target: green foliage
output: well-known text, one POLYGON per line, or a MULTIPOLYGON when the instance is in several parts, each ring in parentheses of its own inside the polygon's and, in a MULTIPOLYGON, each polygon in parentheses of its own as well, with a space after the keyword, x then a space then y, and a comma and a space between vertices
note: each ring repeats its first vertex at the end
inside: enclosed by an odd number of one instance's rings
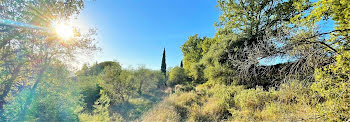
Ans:
POLYGON ((97 76, 78 76, 77 78, 79 89, 81 90, 81 94, 83 95, 84 102, 86 105, 86 110, 87 110, 91 112, 93 110, 93 106, 96 100, 99 99, 100 95, 100 90, 102 89, 98 84, 98 82, 99 80, 97 76))
POLYGON ((41 82, 37 90, 36 94, 32 94, 32 91, 29 89, 25 89, 15 96, 9 102, 4 108, 4 119, 7 121, 78 121, 78 113, 83 109, 82 104, 80 101, 81 97, 79 93, 78 87, 77 83, 73 82, 69 77, 69 73, 63 65, 51 65, 44 74, 42 80, 46 82, 41 82), (33 102, 28 106, 24 106, 24 103, 28 102, 29 99, 33 99, 33 102))
POLYGON ((132 93, 133 87, 134 84, 132 83, 128 80, 125 80, 128 78, 128 74, 126 71, 122 71, 121 66, 120 67, 119 63, 115 63, 114 65, 108 66, 104 68, 104 72, 101 76, 101 80, 99 83, 100 85, 105 91, 114 103, 122 102, 127 101, 132 93))
MULTIPOLYGON (((70 41, 62 41, 57 37, 39 29, 27 28, 16 28, 11 26, 1 25, 0 48, 0 121, 136 121, 140 118, 144 121, 350 121, 350 86, 349 82, 350 74, 349 32, 350 28, 350 2, 346 0, 320 0, 316 1, 300 0, 243 0, 239 1, 229 0, 218 0, 218 7, 221 12, 218 22, 215 23, 217 31, 213 38, 192 36, 181 46, 184 58, 179 67, 175 67, 168 73, 166 67, 166 53, 164 48, 160 72, 141 67, 134 69, 123 69, 117 61, 107 61, 90 66, 86 65, 73 76, 64 63, 73 59, 78 52, 96 50, 93 36, 96 32, 92 29, 87 35, 77 34, 77 38, 70 41), (286 55, 297 59, 297 61, 273 66, 261 66, 259 59, 277 56, 286 55), (315 29, 322 21, 329 22, 334 21, 333 31, 325 32, 315 29), (165 82, 171 87, 176 91, 163 99, 165 82), (159 100, 161 103, 152 108, 159 100)), ((64 19, 71 18, 79 14, 84 5, 83 0, 50 0, 25 1, 21 0, 3 0, 0 4, 2 19, 14 20, 46 27, 59 18, 64 19)))
POLYGON ((165 79, 161 72, 157 71, 154 71, 146 68, 142 66, 135 70, 132 70, 129 75, 131 76, 131 80, 135 83, 135 86, 137 89, 138 94, 141 95, 144 93, 149 93, 153 90, 158 89, 156 88, 161 88, 164 84, 165 79))
POLYGON ((247 45, 251 45, 258 40, 263 38, 269 30, 277 30, 283 27, 283 23, 288 22, 295 12, 293 5, 292 7, 293 0, 289 0, 285 1, 281 0, 277 1, 265 0, 244 0, 240 1, 224 0, 218 0, 218 7, 222 13, 219 18, 219 21, 215 24, 218 28, 218 32, 216 34, 221 38, 226 36, 230 36, 233 34, 240 34, 240 39, 236 40, 232 40, 235 44, 232 46, 239 47, 243 47, 245 42, 247 45))
MULTIPOLYGON (((87 35, 82 34, 78 35, 76 39, 73 40, 74 44, 65 44, 58 38, 46 29, 40 29, 36 27, 21 27, 1 25, 1 34, 0 38, 1 42, 0 47, 0 55, 2 62, 9 62, 0 66, 3 70, 1 79, 0 92, 1 92, 0 99, 0 110, 7 101, 5 99, 10 96, 10 91, 13 90, 12 86, 19 82, 28 82, 32 78, 41 75, 37 66, 41 66, 46 63, 53 60, 62 60, 63 58, 69 60, 75 56, 77 50, 88 52, 96 49, 93 37, 95 34, 92 29, 87 35)), ((78 14, 84 6, 84 2, 80 0, 63 1, 59 0, 46 1, 46 0, 31 1, 21 0, 2 0, 0 3, 1 10, 0 11, 3 20, 11 20, 18 21, 46 28, 50 28, 53 21, 58 21, 58 18, 66 19, 78 14)), ((18 90, 14 90, 14 94, 18 92, 18 90)), ((29 83, 24 83, 24 87, 29 83)))
POLYGON ((112 61, 105 61, 103 62, 94 64, 93 66, 89 67, 86 66, 86 64, 83 66, 81 70, 77 72, 78 77, 79 75, 92 76, 92 75, 97 76, 101 74, 102 72, 103 74, 104 69, 109 66, 118 65, 120 65, 116 62, 112 61))
POLYGON ((94 38, 95 30, 91 29, 88 33, 80 33, 78 29, 74 31, 78 33, 75 38, 68 41, 63 41, 58 37, 46 28, 51 28, 52 22, 72 18, 77 15, 84 8, 84 1, 80 0, 71 0, 69 1, 55 0, 48 1, 44 0, 31 1, 21 0, 2 0, 0 3, 0 11, 3 20, 12 20, 34 25, 37 27, 24 27, 1 25, 0 47, 0 55, 2 62, 9 62, 2 65, 0 69, 4 69, 1 73, 2 79, 0 87, 0 114, 8 110, 3 109, 3 105, 9 106, 16 103, 11 101, 17 98, 23 100, 22 107, 19 116, 13 117, 13 119, 17 119, 21 121, 27 120, 34 121, 36 120, 41 121, 49 120, 54 121, 72 121, 77 120, 74 110, 77 106, 80 96, 71 94, 80 93, 74 90, 77 85, 72 83, 66 74, 69 74, 66 66, 60 66, 67 69, 56 73, 62 75, 48 74, 48 72, 53 72, 53 69, 60 69, 55 66, 63 63, 67 63, 75 58, 76 54, 84 54, 97 50, 94 38), (22 91, 28 95, 27 97, 21 96, 22 91), (28 89, 27 93, 22 89, 28 89), (65 96, 61 95, 64 93, 68 94, 65 96), (71 84, 72 87, 66 86, 71 84), (39 113, 42 109, 43 113, 39 113))
POLYGON ((213 39, 205 37, 202 38, 200 37, 196 34, 197 35, 191 36, 188 39, 181 47, 182 52, 184 56, 183 63, 184 61, 184 68, 189 76, 195 81, 198 82, 202 82, 206 79, 203 78, 203 73, 202 73, 204 68, 202 65, 198 64, 201 59, 203 56, 208 50, 208 49, 212 43, 214 43, 213 39))
POLYGON ((109 113, 108 108, 110 104, 110 100, 107 95, 103 93, 103 89, 101 92, 101 96, 95 103, 94 108, 95 108, 93 112, 96 116, 97 114, 97 120, 100 121, 110 121, 109 118, 109 113))
POLYGON ((155 103, 159 102, 161 98, 164 94, 161 90, 164 83, 164 76, 160 71, 156 71, 148 69, 142 66, 135 69, 122 69, 118 62, 110 62, 108 63, 102 63, 104 64, 108 64, 103 67, 104 71, 97 76, 95 74, 79 75, 80 74, 84 74, 84 69, 87 71, 93 71, 97 66, 101 66, 103 64, 97 64, 91 67, 84 68, 78 72, 77 80, 80 85, 85 103, 89 111, 87 111, 79 115, 82 120, 85 121, 93 120, 100 121, 132 121, 138 119, 142 114, 150 109, 155 103), (93 106, 100 105, 96 99, 103 99, 98 92, 103 89, 105 95, 111 100, 108 102, 109 108, 104 110, 110 112, 109 117, 103 117, 107 115, 94 112, 91 115, 91 111, 99 110, 95 107, 90 109, 89 107, 93 106), (95 105, 93 104, 95 101, 95 105), (87 118, 89 119, 82 119, 87 118))
POLYGON ((208 79, 208 82, 216 83, 221 84, 237 84, 234 82, 236 82, 233 76, 236 72, 236 70, 231 68, 228 63, 220 63, 224 60, 226 60, 225 58, 226 56, 225 49, 229 47, 226 46, 229 45, 227 41, 222 41, 224 42, 217 43, 212 45, 209 50, 203 58, 200 63, 205 66, 205 68, 203 72, 203 76, 207 79, 208 79))
POLYGON ((183 84, 179 85, 181 84, 175 85, 174 90, 175 88, 175 93, 184 92, 188 92, 194 90, 195 88, 192 84, 188 83, 187 84, 183 84))
POLYGON ((350 84, 349 80, 350 76, 349 74, 350 70, 350 64, 349 60, 350 56, 350 53, 346 51, 341 55, 336 56, 336 62, 334 65, 330 65, 322 69, 316 70, 315 75, 316 82, 311 87, 315 92, 317 96, 321 96, 325 100, 320 102, 317 106, 322 117, 330 121, 345 121, 350 120, 350 93, 350 84))
POLYGON ((334 22, 333 29, 329 29, 330 31, 320 35, 324 35, 328 34, 329 35, 326 39, 325 37, 326 43, 323 44, 326 50, 341 51, 341 47, 344 49, 349 49, 349 45, 348 45, 350 40, 349 36, 350 26, 350 22, 348 21, 350 18, 350 2, 346 0, 328 0, 308 1, 301 0, 299 1, 295 1, 293 4, 300 13, 292 18, 292 22, 298 25, 305 27, 311 28, 315 26, 318 26, 320 22, 324 21, 325 22, 334 22))
POLYGON ((304 25, 307 27, 311 27, 317 25, 322 21, 331 22, 329 21, 334 21, 334 26, 332 31, 325 33, 330 35, 325 39, 326 41, 323 45, 327 51, 332 52, 337 52, 333 55, 336 60, 333 64, 320 68, 315 71, 315 78, 316 82, 311 86, 312 90, 315 92, 315 96, 319 96, 319 101, 317 105, 321 117, 329 121, 346 121, 350 119, 349 114, 350 109, 349 108, 349 82, 349 75, 349 67, 348 63, 349 53, 350 52, 346 51, 349 47, 348 45, 349 41, 349 30, 350 26, 349 19, 350 7, 349 9, 350 2, 345 0, 320 0, 315 2, 303 1, 298 1, 294 2, 294 6, 296 6, 301 13, 293 18, 293 22, 297 24, 304 25))
POLYGON ((168 86, 172 87, 178 84, 185 84, 187 81, 188 80, 185 73, 184 69, 180 67, 175 67, 170 71, 168 80, 167 82, 168 86))
POLYGON ((103 90, 101 90, 101 96, 95 103, 93 107, 95 108, 93 112, 93 114, 85 113, 83 113, 79 114, 79 117, 80 121, 85 122, 89 122, 94 121, 103 122, 118 121, 122 121, 122 118, 117 114, 113 114, 115 115, 110 116, 109 111, 110 101, 109 97, 105 94, 103 90))
POLYGON ((350 2, 345 0, 320 0, 313 2, 306 1, 300 0, 301 1, 297 1, 293 4, 300 12, 300 14, 294 17, 294 20, 299 21, 303 24, 310 25, 314 24, 322 20, 327 20, 331 19, 335 21, 336 21, 337 29, 346 29, 350 28, 349 24, 350 24, 348 20, 350 19, 349 17, 350 9, 349 4, 350 6, 350 2), (307 9, 311 9, 308 11, 303 11, 307 9))

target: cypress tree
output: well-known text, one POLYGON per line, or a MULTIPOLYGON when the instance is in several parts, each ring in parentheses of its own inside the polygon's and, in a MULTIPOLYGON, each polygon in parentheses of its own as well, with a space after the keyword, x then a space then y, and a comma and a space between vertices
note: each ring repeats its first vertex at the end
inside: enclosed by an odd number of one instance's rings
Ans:
POLYGON ((166 77, 166 58, 165 49, 164 47, 162 61, 161 67, 161 71, 166 77))
POLYGON ((183 68, 183 60, 181 60, 180 67, 183 68))

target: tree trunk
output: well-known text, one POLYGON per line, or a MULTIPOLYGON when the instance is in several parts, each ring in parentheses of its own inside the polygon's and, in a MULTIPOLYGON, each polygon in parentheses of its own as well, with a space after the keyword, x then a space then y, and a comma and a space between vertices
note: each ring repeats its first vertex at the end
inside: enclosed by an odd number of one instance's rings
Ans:
POLYGON ((141 80, 140 83, 138 90, 139 95, 142 95, 142 90, 143 82, 145 81, 141 80))
POLYGON ((11 88, 11 87, 13 84, 14 80, 18 77, 20 70, 22 66, 22 64, 21 64, 17 66, 14 70, 12 74, 11 78, 5 81, 5 86, 3 92, 2 96, 1 94, 0 97, 0 110, 4 109, 3 108, 4 103, 5 105, 5 99, 9 92, 10 92, 11 88))

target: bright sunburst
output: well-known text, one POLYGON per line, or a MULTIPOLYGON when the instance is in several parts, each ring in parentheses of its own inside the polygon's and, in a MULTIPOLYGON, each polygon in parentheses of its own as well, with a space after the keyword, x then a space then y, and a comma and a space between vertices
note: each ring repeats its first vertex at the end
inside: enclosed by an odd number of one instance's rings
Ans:
POLYGON ((52 26, 54 26, 54 29, 57 35, 58 36, 63 39, 66 40, 68 40, 74 37, 74 32, 72 26, 69 25, 69 24, 61 22, 57 23, 56 23, 52 26))

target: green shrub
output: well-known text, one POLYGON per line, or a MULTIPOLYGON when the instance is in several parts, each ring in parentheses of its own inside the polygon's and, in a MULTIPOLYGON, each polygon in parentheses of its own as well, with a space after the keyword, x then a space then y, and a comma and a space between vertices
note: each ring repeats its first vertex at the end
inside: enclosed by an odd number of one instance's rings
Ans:
POLYGON ((184 92, 189 92, 193 90, 194 90, 194 86, 190 85, 191 84, 188 84, 184 85, 175 85, 175 93, 184 92))
POLYGON ((187 81, 187 77, 183 68, 179 67, 175 67, 172 69, 171 70, 169 74, 169 78, 167 82, 167 85, 171 87, 172 87, 178 84, 185 84, 187 81))
POLYGON ((93 108, 93 106, 95 102, 100 96, 100 92, 101 88, 98 84, 98 77, 96 76, 78 76, 78 81, 79 87, 81 91, 80 93, 83 95, 83 100, 86 106, 85 109, 86 110, 90 112, 92 112, 93 108))

